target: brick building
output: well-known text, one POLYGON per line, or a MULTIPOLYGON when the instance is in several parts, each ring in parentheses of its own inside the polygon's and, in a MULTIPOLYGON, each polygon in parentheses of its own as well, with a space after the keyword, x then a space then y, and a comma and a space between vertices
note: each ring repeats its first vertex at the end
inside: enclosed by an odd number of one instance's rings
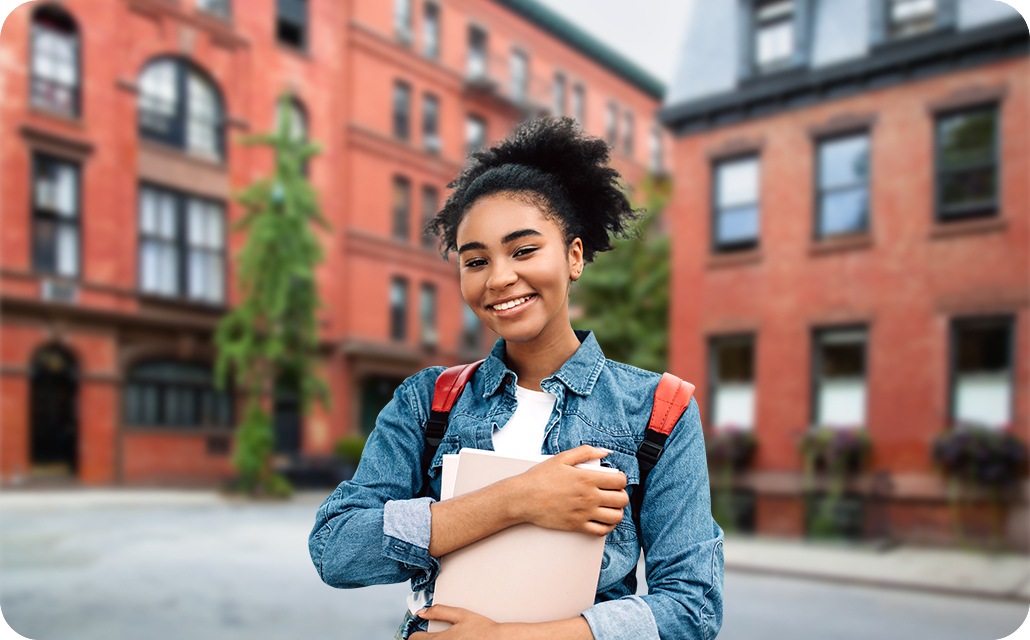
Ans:
MULTIPOLYGON (((688 27, 678 70, 660 115, 672 132, 676 190, 670 209, 674 236, 670 368, 697 383, 706 425, 752 430, 759 445, 750 470, 736 479, 738 522, 763 534, 801 535, 807 518, 799 439, 811 428, 867 427, 873 446, 870 468, 850 487, 864 534, 943 542, 952 534, 944 484, 931 461, 931 440, 958 421, 993 429, 1012 428, 1026 442, 1030 402, 1030 309, 1030 181, 1030 64, 1026 23, 1011 7, 987 0, 742 0, 699 5, 688 27)), ((1009 545, 1027 547, 1027 513, 1024 501, 1008 513, 1002 529, 1009 545)))
POLYGON ((457 363, 483 354, 493 341, 463 308, 454 263, 445 263, 420 235, 422 221, 440 202, 470 148, 502 137, 518 120, 539 113, 573 114, 592 134, 609 136, 617 165, 631 184, 662 163, 662 130, 654 121, 663 87, 571 24, 531 0, 247 0, 58 0, 22 5, 5 21, 1 37, 0 182, 4 197, 0 295, 1 481, 12 484, 39 477, 71 478, 88 484, 216 481, 228 475, 237 398, 212 386, 212 333, 220 316, 238 300, 232 259, 244 240, 228 226, 242 214, 232 195, 272 170, 269 150, 242 145, 240 137, 275 127, 279 96, 289 92, 295 132, 322 145, 307 169, 333 231, 321 235, 326 258, 318 274, 325 375, 333 398, 332 410, 301 418, 294 395, 284 385, 274 400, 278 450, 283 461, 297 454, 328 454, 337 438, 368 428, 400 379, 427 365, 457 363))

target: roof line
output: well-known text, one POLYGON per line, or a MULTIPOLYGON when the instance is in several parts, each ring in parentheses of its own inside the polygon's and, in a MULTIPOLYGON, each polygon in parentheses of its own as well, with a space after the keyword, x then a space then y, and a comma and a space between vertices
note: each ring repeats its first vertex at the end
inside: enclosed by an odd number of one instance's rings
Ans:
POLYGON ((662 100, 666 89, 662 82, 569 20, 535 0, 495 0, 495 2, 551 34, 570 46, 657 100, 662 100))

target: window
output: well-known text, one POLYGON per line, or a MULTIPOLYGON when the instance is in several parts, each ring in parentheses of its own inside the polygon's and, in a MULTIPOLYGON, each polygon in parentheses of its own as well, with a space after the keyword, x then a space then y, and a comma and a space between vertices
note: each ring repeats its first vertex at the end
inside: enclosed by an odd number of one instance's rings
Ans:
POLYGON ((560 73, 555 73, 553 88, 553 110, 555 115, 560 117, 566 115, 566 80, 564 74, 560 73))
POLYGON ((435 59, 439 57, 440 31, 440 24, 439 7, 434 3, 426 3, 424 7, 423 24, 423 54, 427 57, 435 59))
POLYGON ((822 427, 856 428, 866 426, 866 330, 861 328, 848 329, 828 329, 815 331, 814 378, 815 425, 822 427))
POLYGON ((765 0, 754 3, 754 51, 756 68, 761 71, 784 66, 791 63, 795 48, 794 13, 794 4, 792 0, 765 0))
POLYGON ((487 57, 487 36, 486 32, 479 28, 474 26, 470 26, 468 34, 468 48, 467 69, 468 77, 474 79, 485 78, 488 72, 487 57))
MULTIPOLYGON (((289 139, 295 142, 306 142, 308 138, 308 126, 306 112, 303 106, 296 98, 290 97, 285 102, 281 100, 277 101, 276 110, 276 129, 278 130, 285 126, 289 139)), ((308 159, 305 159, 301 169, 303 175, 308 176, 308 159)))
POLYGON ((468 115, 466 122, 466 145, 467 155, 483 148, 486 143, 486 122, 480 117, 473 115, 468 115))
POLYGON ((307 0, 276 0, 277 9, 276 24, 276 36, 279 43, 291 47, 303 50, 307 48, 307 0))
POLYGON ((472 309, 467 305, 463 305, 463 317, 462 344, 464 348, 471 350, 477 350, 481 347, 482 339, 482 329, 481 321, 472 309))
POLYGON ((424 94, 423 99, 423 143, 426 151, 436 154, 440 152, 441 148, 441 140, 439 134, 439 105, 438 100, 433 94, 424 94))
POLYGON ((197 0, 197 7, 206 12, 226 20, 230 19, 231 11, 230 0, 197 0))
POLYGON ((901 38, 931 31, 935 29, 937 25, 938 4, 936 0, 888 0, 888 38, 901 38))
POLYGON ((952 324, 952 342, 951 413, 956 422, 973 424, 985 427, 1004 427, 1012 422, 1013 400, 1013 342, 1011 318, 956 319, 952 324))
POLYGON ((172 361, 155 361, 136 365, 128 370, 124 400, 124 420, 128 425, 200 428, 208 427, 231 428, 234 423, 231 392, 221 392, 216 389, 211 367, 207 365, 172 361))
POLYGON ((528 59, 525 53, 517 50, 513 50, 511 58, 511 95, 513 100, 520 104, 526 100, 528 87, 528 59))
POLYGON ((437 346, 438 342, 438 337, 436 319, 436 288, 431 284, 427 283, 423 283, 421 287, 420 305, 421 339, 422 345, 428 347, 433 348, 437 346))
POLYGON ((164 58, 149 63, 142 72, 139 89, 139 115, 140 135, 146 139, 168 144, 211 159, 222 160, 224 154, 222 102, 215 85, 197 69, 178 59, 164 58))
POLYGON ((143 292, 166 296, 181 297, 205 303, 220 303, 224 302, 225 262, 225 233, 224 210, 221 204, 197 197, 185 195, 145 184, 140 191, 140 287, 143 292))
POLYGON ((395 239, 405 242, 409 239, 411 196, 411 188, 409 179, 397 175, 393 180, 393 197, 392 234, 395 239))
POLYGON ((405 44, 409 44, 412 40, 413 36, 413 29, 412 0, 394 0, 394 26, 395 34, 398 40, 405 44))
POLYGON ((654 173, 661 173, 664 171, 662 133, 660 127, 656 125, 651 129, 650 136, 650 170, 654 173))
POLYGON ((80 199, 79 194, 80 170, 77 165, 56 158, 36 154, 33 159, 33 231, 32 258, 34 271, 75 278, 79 273, 80 227, 80 199))
POLYGON ((998 149, 998 113, 996 104, 971 110, 940 116, 936 123, 936 181, 937 217, 941 222, 969 217, 995 215, 997 211, 999 162, 998 149))
POLYGON ((35 11, 32 18, 31 47, 31 101, 34 106, 68 116, 78 116, 80 111, 80 70, 78 29, 69 15, 58 7, 44 6, 35 11))
POLYGON ((407 297, 408 285, 406 279, 399 277, 394 277, 391 282, 391 286, 390 301, 391 305, 390 322, 390 331, 391 339, 395 341, 402 342, 406 340, 407 317, 407 297))
POLYGON ((606 123, 605 127, 606 135, 606 141, 610 147, 614 148, 617 141, 618 118, 617 107, 614 103, 609 102, 606 111, 606 123))
POLYGON ((623 150, 624 154, 628 156, 632 156, 634 149, 634 118, 632 113, 628 111, 624 113, 623 150))
POLYGON ((439 200, 439 195, 437 189, 428 185, 422 187, 422 218, 423 240, 423 246, 427 248, 433 248, 436 244, 436 238, 433 234, 426 231, 426 227, 430 221, 434 219, 437 213, 439 200))
POLYGON ((717 428, 753 429, 755 413, 754 358, 754 342, 752 336, 735 336, 713 338, 709 346, 712 393, 711 405, 713 409, 712 424, 717 428))
POLYGON ((572 93, 572 116, 579 122, 581 126, 585 126, 585 89, 582 85, 577 83, 573 86, 572 93))
POLYGON ((716 251, 728 251, 753 248, 758 245, 759 235, 759 195, 760 173, 759 161, 756 156, 721 161, 715 167, 715 208, 713 226, 713 243, 716 251))
POLYGON ((393 100, 393 116, 392 120, 393 132, 394 137, 406 141, 410 138, 410 87, 405 83, 399 81, 394 83, 393 100))
POLYGON ((868 187, 870 154, 868 133, 861 133, 820 141, 818 145, 818 207, 816 233, 818 238, 840 235, 866 233, 869 228, 869 191, 868 187))

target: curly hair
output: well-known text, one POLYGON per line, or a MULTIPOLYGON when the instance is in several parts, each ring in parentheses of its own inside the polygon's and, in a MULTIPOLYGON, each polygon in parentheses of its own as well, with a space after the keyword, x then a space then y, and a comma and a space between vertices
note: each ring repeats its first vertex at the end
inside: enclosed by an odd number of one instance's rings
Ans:
POLYGON ((457 250, 457 228, 467 210, 478 200, 487 195, 503 193, 538 207, 545 216, 559 223, 567 246, 576 236, 582 240, 585 262, 591 262, 595 254, 612 249, 611 236, 629 236, 629 223, 638 216, 631 206, 621 186, 619 173, 609 166, 609 149, 604 140, 584 134, 574 119, 546 117, 528 121, 518 125, 508 138, 496 146, 473 153, 468 164, 458 177, 446 186, 453 190, 440 211, 426 226, 426 232, 439 236, 441 252, 446 259, 448 252, 457 250))

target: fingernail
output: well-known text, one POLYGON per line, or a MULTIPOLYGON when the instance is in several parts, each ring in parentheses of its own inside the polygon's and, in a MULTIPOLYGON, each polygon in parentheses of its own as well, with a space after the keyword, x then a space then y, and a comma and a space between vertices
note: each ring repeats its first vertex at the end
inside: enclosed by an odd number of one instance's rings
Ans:
POLYGON ((415 613, 416 616, 421 617, 427 610, 427 608, 423 607, 425 608, 422 608, 415 613))
POLYGON ((612 450, 604 448, 599 447, 595 447, 595 449, 602 452, 606 456, 612 453, 612 450))

